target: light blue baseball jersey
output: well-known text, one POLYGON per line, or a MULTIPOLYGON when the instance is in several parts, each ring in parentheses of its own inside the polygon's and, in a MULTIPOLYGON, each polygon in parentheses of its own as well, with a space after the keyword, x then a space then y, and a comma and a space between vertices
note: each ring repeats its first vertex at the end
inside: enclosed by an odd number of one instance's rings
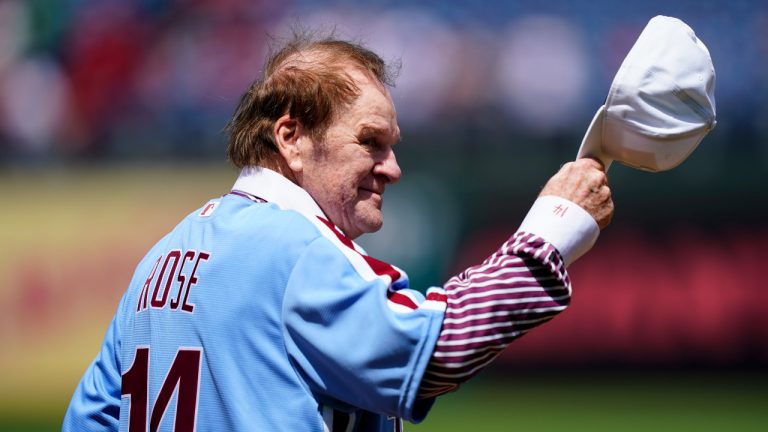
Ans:
POLYGON ((100 351, 78 385, 63 422, 63 431, 337 431, 399 431, 401 418, 420 422, 434 401, 415 398, 440 330, 445 304, 408 288, 408 278, 401 270, 368 256, 328 221, 307 193, 280 175, 267 169, 253 168, 243 170, 231 194, 211 201, 187 217, 149 251, 138 267, 110 325, 100 351))

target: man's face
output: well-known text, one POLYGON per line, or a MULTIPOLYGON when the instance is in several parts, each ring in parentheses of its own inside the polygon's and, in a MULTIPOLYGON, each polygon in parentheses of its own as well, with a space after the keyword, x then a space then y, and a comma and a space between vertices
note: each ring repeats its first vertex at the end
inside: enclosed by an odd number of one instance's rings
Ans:
POLYGON ((333 223, 343 230, 347 236, 354 239, 364 233, 376 232, 383 224, 382 208, 383 194, 386 185, 398 181, 402 173, 396 161, 393 148, 400 138, 395 109, 388 91, 385 87, 357 69, 349 68, 348 72, 360 90, 360 96, 348 107, 341 110, 329 127, 322 142, 317 142, 305 136, 312 148, 302 159, 302 169, 297 179, 300 186, 310 194, 333 223))

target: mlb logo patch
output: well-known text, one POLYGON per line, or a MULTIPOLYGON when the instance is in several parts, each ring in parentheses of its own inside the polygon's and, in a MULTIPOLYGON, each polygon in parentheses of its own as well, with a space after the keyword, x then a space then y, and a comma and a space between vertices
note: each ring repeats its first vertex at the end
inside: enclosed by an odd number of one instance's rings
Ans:
POLYGON ((206 204, 201 210, 198 216, 203 217, 207 217, 211 216, 217 207, 219 203, 218 201, 211 201, 206 204))

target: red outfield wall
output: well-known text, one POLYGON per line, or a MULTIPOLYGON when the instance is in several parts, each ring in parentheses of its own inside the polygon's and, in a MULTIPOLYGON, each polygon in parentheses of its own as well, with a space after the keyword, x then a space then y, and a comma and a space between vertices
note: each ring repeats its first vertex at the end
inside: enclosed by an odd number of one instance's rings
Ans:
MULTIPOLYGON (((510 364, 560 366, 686 366, 731 367, 768 365, 768 285, 766 278, 765 252, 768 247, 768 230, 739 229, 708 232, 683 228, 666 233, 610 228, 604 232, 593 250, 569 268, 574 289, 573 300, 569 308, 554 320, 517 341, 501 355, 510 364)), ((471 245, 456 267, 469 263, 493 248, 505 230, 491 230, 471 245)))

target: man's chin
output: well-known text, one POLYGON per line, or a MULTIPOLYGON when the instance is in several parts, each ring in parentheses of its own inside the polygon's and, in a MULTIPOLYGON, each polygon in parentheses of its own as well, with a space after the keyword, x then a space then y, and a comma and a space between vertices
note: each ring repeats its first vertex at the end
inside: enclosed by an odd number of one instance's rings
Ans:
POLYGON ((383 224, 383 219, 380 212, 378 212, 378 217, 371 215, 371 217, 358 218, 358 223, 355 225, 359 232, 355 237, 357 237, 360 235, 373 233, 378 231, 382 228, 383 224))
POLYGON ((378 231, 382 228, 383 224, 383 221, 381 220, 376 224, 370 226, 370 229, 365 232, 367 233, 373 233, 378 231))

